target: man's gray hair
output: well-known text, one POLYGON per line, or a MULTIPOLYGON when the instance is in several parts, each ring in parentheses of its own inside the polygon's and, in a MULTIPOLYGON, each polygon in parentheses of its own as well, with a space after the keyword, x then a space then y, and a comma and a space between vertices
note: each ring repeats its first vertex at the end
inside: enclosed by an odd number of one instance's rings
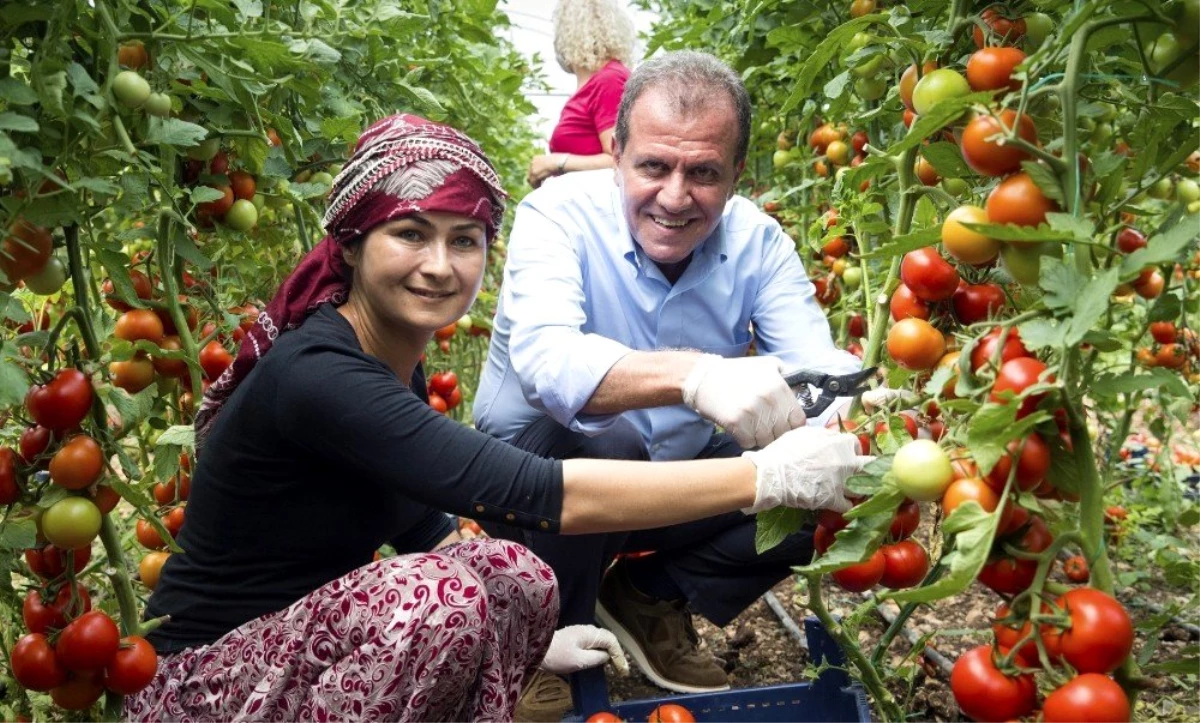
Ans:
POLYGON ((696 51, 676 51, 657 56, 643 62, 634 69, 627 81, 623 91, 614 132, 615 145, 622 149, 628 141, 630 118, 633 106, 639 97, 648 89, 660 89, 668 92, 678 114, 687 114, 698 112, 712 104, 716 93, 724 93, 733 104, 736 112, 738 128, 735 162, 739 164, 745 160, 748 151, 751 117, 751 103, 743 82, 736 72, 714 56, 696 51))

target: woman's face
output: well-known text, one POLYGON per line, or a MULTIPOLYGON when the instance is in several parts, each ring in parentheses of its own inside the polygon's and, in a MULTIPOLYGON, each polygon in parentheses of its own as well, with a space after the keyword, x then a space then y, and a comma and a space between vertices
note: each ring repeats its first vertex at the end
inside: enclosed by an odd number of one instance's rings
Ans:
POLYGON ((358 246, 346 252, 346 260, 353 268, 352 298, 357 297, 364 312, 371 315, 377 323, 431 333, 460 318, 472 305, 481 286, 486 258, 486 235, 484 225, 474 218, 439 212, 423 212, 378 225, 370 230, 358 246))

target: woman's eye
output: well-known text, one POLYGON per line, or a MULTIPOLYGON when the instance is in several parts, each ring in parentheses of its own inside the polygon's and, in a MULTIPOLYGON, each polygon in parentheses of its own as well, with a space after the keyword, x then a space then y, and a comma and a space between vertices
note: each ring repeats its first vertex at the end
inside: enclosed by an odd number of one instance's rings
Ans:
POLYGON ((421 236, 420 232, 414 229, 401 229, 394 234, 399 238, 410 241, 417 241, 421 240, 421 236))
POLYGON ((454 240, 454 245, 461 248, 468 249, 472 249, 477 247, 483 242, 470 236, 462 236, 454 240))

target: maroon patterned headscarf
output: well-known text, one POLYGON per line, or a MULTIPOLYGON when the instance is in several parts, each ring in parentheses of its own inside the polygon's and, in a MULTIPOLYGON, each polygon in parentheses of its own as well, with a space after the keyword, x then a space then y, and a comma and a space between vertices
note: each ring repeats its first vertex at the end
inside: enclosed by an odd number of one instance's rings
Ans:
POLYGON ((475 142, 457 130, 410 114, 390 116, 370 126, 361 136, 352 156, 334 182, 324 222, 327 235, 304 257, 267 306, 242 341, 235 361, 207 390, 195 421, 198 443, 206 437, 219 410, 237 386, 270 349, 279 334, 295 328, 323 303, 344 304, 348 294, 348 268, 343 258, 343 247, 377 225, 420 212, 442 212, 471 217, 484 224, 489 242, 501 224, 506 196, 493 166, 475 142), (401 198, 387 182, 392 175, 408 168, 414 173, 401 198))

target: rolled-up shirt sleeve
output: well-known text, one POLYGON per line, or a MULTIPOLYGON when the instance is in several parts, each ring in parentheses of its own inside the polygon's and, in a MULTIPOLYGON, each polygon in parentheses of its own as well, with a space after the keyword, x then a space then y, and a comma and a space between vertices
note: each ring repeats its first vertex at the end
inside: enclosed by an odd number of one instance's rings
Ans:
MULTIPOLYGON (((861 359, 835 346, 827 318, 815 298, 815 288, 807 277, 792 240, 777 225, 764 247, 763 273, 752 316, 759 352, 779 357, 783 362, 785 374, 802 369, 834 374, 850 373, 861 369, 861 359)), ((840 399, 820 415, 809 419, 810 425, 823 425, 844 406, 840 399)))
POLYGON ((503 303, 512 331, 509 346, 511 364, 528 402, 544 411, 563 426, 587 434, 596 434, 610 426, 619 415, 596 415, 580 413, 613 365, 632 350, 622 343, 596 334, 584 333, 582 329, 587 320, 582 270, 587 262, 579 245, 572 242, 570 231, 546 216, 528 201, 519 206, 511 236, 524 241, 510 245, 502 287, 503 303))

